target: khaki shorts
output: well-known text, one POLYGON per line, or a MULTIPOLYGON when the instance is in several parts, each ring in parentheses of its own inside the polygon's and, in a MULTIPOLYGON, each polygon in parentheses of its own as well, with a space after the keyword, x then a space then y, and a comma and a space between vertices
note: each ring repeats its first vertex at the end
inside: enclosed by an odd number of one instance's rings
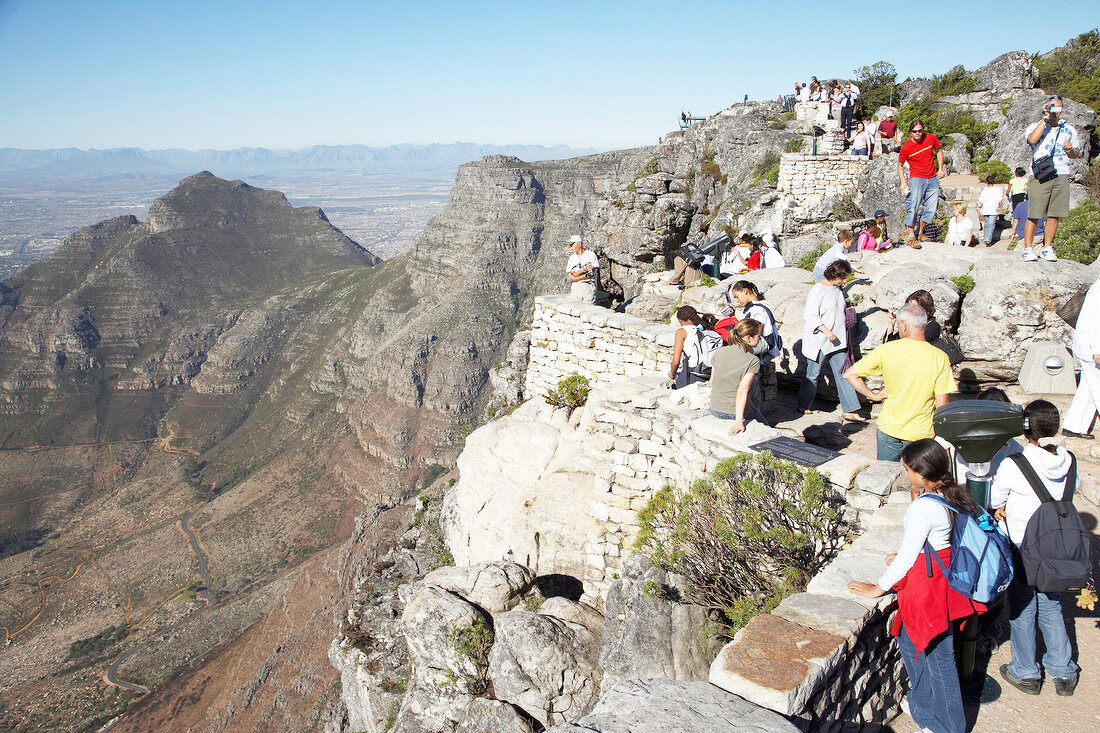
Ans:
POLYGON ((1069 215, 1069 175, 1059 175, 1044 183, 1040 183, 1036 178, 1030 178, 1028 184, 1028 198, 1027 219, 1038 220, 1048 217, 1060 219, 1069 215))

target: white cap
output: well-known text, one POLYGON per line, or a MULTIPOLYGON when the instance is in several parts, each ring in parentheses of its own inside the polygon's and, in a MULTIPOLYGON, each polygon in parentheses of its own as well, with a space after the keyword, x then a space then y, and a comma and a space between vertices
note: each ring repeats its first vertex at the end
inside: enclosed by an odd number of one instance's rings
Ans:
POLYGON ((571 235, 569 242, 570 244, 577 243, 582 243, 582 237, 579 235, 573 235, 572 237, 571 235))

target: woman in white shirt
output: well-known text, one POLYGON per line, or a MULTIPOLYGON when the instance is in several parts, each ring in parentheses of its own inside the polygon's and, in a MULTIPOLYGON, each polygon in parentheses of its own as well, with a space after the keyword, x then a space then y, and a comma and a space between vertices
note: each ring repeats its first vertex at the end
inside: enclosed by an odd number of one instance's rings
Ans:
POLYGON ((966 216, 967 206, 961 203, 957 203, 953 205, 955 216, 950 219, 948 227, 948 232, 945 244, 950 244, 966 246, 970 246, 973 239, 973 225, 970 219, 966 216))
POLYGON ((843 418, 857 422, 868 422, 858 412, 860 405, 856 391, 843 377, 843 367, 846 355, 847 337, 844 311, 846 307, 845 297, 841 287, 852 271, 851 265, 845 260, 837 260, 827 266, 820 281, 815 284, 808 295, 804 313, 804 325, 802 343, 802 353, 806 360, 806 370, 799 389, 796 404, 797 409, 805 414, 812 414, 811 407, 816 396, 817 384, 824 362, 828 362, 833 373, 841 403, 843 418))
POLYGON ((966 722, 954 652, 952 621, 986 611, 984 607, 949 588, 937 561, 925 556, 929 545, 946 567, 950 562, 950 544, 954 515, 942 502, 958 511, 978 516, 980 511, 966 490, 952 480, 950 460, 946 452, 934 439, 926 438, 907 445, 901 452, 901 461, 911 485, 912 501, 904 516, 904 534, 897 552, 886 557, 887 568, 876 584, 852 580, 847 586, 850 591, 864 597, 878 598, 893 588, 897 590, 898 613, 889 630, 896 636, 911 687, 907 697, 910 714, 921 729, 947 733, 966 733, 966 722))
POLYGON ((871 138, 865 127, 864 123, 860 120, 857 124, 849 140, 851 143, 851 155, 856 156, 868 156, 870 151, 871 138))

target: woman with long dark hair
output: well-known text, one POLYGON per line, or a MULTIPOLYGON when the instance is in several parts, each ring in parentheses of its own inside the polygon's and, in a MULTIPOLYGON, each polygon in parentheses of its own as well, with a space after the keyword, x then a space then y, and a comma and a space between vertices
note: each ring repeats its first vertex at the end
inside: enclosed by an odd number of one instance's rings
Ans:
POLYGON ((693 306, 682 306, 676 310, 675 316, 680 326, 675 333, 674 350, 668 377, 674 380, 676 390, 693 383, 707 381, 710 376, 698 373, 696 369, 700 364, 702 354, 700 353, 701 343, 694 331, 713 328, 713 316, 700 314, 693 306))
POLYGON ((939 733, 965 733, 966 725, 954 652, 952 621, 985 612, 985 606, 966 598, 949 587, 937 562, 922 557, 927 543, 941 559, 945 567, 949 565, 954 514, 937 500, 920 497, 927 495, 939 496, 959 512, 980 516, 981 511, 965 489, 954 482, 949 454, 934 439, 926 438, 911 443, 902 450, 900 459, 911 485, 912 501, 904 517, 904 534, 897 553, 887 556, 887 568, 876 584, 852 580, 847 587, 852 593, 871 598, 881 597, 892 588, 897 591, 898 611, 889 631, 896 636, 911 686, 908 698, 910 715, 921 728, 939 733))
POLYGON ((762 323, 746 317, 729 330, 729 345, 718 349, 712 356, 712 364, 710 413, 716 417, 735 421, 729 432, 730 436, 743 431, 746 414, 762 422, 763 418, 759 411, 760 403, 750 399, 750 395, 760 391, 752 389, 760 368, 760 361, 754 354, 754 349, 761 341, 762 323))

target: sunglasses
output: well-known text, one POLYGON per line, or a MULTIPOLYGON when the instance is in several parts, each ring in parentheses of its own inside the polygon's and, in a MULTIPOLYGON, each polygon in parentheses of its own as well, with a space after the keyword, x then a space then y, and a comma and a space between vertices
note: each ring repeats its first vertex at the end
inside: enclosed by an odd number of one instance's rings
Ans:
POLYGON ((925 131, 924 130, 923 128, 917 128, 919 129, 914 129, 910 131, 910 134, 921 134, 925 131))

